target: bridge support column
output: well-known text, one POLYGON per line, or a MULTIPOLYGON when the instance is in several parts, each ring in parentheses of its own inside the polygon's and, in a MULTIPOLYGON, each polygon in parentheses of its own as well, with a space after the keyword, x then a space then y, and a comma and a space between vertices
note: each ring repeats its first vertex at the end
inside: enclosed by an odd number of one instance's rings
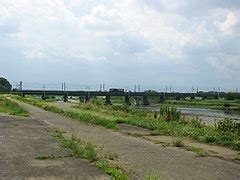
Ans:
POLYGON ((105 105, 112 105, 110 97, 110 95, 107 95, 105 99, 105 105))
POLYGON ((149 100, 148 102, 148 98, 145 94, 145 96, 143 96, 143 105, 147 106, 150 105, 149 100))
POLYGON ((178 101, 181 100, 180 94, 177 94, 176 97, 177 102, 178 101))
POLYGON ((195 94, 192 94, 190 98, 192 100, 196 99, 195 98, 195 94))
POLYGON ((165 97, 164 94, 161 94, 159 98, 159 102, 161 103, 165 101, 165 97))
POLYGON ((67 102, 68 101, 68 97, 66 93, 63 98, 64 102, 67 102))
POLYGON ((90 100, 90 95, 89 94, 85 96, 85 102, 89 102, 90 100))
POLYGON ((129 95, 125 95, 125 104, 127 105, 131 105, 130 98, 130 96, 129 95))
POLYGON ((42 100, 46 100, 46 98, 44 94, 42 94, 41 98, 42 100))

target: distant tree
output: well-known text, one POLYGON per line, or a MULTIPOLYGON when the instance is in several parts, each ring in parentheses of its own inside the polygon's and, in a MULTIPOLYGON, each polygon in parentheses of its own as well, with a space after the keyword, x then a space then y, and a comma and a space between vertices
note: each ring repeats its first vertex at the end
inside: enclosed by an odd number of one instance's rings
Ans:
POLYGON ((11 90, 12 88, 12 86, 8 80, 2 77, 0 77, 0 90, 11 90))

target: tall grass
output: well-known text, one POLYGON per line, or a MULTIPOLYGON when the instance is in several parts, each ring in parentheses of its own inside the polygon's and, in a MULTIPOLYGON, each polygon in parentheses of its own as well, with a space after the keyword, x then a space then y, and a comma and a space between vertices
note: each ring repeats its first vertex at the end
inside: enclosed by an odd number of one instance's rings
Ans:
POLYGON ((16 103, 7 98, 2 96, 1 98, 0 96, 0 112, 5 113, 11 115, 22 116, 26 117, 30 115, 29 114, 26 110, 21 107, 16 103))

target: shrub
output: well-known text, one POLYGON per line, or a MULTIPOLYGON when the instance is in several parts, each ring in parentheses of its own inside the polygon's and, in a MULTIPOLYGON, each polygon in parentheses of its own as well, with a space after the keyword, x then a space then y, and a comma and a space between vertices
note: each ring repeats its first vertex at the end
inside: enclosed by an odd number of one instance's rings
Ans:
POLYGON ((181 112, 179 111, 174 107, 172 107, 168 105, 164 105, 160 107, 160 115, 164 120, 169 122, 170 121, 179 121, 181 117, 181 112))

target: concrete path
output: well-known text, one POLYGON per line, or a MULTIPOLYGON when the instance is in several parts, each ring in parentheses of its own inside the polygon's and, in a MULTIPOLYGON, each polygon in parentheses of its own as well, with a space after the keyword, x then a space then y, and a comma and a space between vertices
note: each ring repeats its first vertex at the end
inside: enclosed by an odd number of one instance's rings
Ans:
POLYGON ((104 151, 109 152, 115 152, 122 163, 126 163, 131 167, 133 172, 135 172, 134 177, 145 179, 143 178, 147 176, 156 176, 165 179, 228 179, 235 180, 240 179, 240 165, 227 161, 211 157, 196 157, 193 152, 188 152, 172 147, 167 147, 165 148, 146 140, 125 135, 121 133, 106 129, 102 127, 89 125, 74 121, 70 118, 64 117, 54 113, 48 112, 36 107, 23 103, 19 103, 29 111, 32 117, 49 125, 49 127, 56 128, 71 134, 77 135, 84 140, 93 142, 103 147, 104 151))
POLYGON ((85 160, 69 157, 70 152, 67 151, 60 147, 56 139, 52 137, 51 132, 49 132, 44 125, 40 124, 37 120, 28 118, 21 118, 17 117, 0 115, 0 179, 70 179, 111 179, 106 174, 85 160), (35 158, 41 156, 54 156, 58 158, 49 160, 38 160, 35 158))

